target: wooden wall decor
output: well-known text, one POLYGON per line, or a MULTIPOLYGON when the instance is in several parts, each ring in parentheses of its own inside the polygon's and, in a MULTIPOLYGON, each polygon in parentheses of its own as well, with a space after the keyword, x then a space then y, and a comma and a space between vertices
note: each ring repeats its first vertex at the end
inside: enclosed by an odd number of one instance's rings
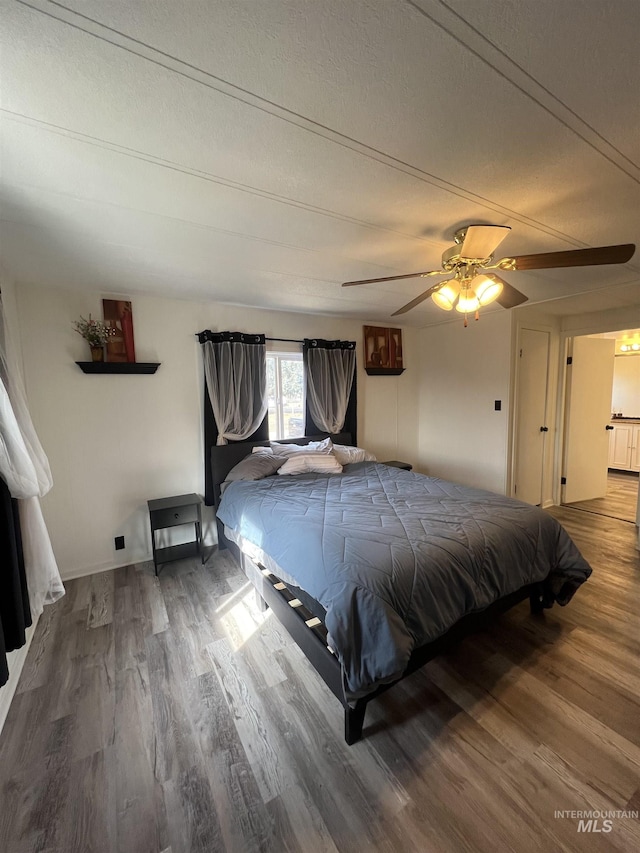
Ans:
POLYGON ((368 375, 400 375, 404 369, 403 363, 402 334, 401 329, 388 327, 363 326, 365 369, 368 375))
POLYGON ((132 313, 132 305, 130 301, 121 300, 103 299, 103 308, 104 322, 114 330, 113 336, 109 338, 106 346, 108 363, 135 363, 135 352, 132 313))

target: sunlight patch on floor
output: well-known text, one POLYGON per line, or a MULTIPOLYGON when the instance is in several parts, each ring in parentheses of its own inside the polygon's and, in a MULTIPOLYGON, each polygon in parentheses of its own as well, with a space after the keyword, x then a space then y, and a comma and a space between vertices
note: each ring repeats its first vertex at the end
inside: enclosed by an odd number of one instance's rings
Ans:
POLYGON ((236 651, 244 645, 266 621, 271 616, 271 610, 261 611, 256 603, 256 595, 254 587, 249 583, 236 592, 215 611, 221 615, 221 623, 233 650, 236 651))

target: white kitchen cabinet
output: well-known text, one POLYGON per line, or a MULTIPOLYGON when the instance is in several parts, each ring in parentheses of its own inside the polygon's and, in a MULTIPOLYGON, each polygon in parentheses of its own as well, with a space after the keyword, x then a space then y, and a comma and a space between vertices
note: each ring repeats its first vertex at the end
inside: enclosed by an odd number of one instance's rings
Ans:
POLYGON ((634 471, 640 471, 640 424, 635 425, 632 437, 631 462, 630 468, 634 471))
POLYGON ((609 456, 608 467, 620 470, 627 470, 640 471, 640 424, 622 423, 615 423, 610 433, 609 456))

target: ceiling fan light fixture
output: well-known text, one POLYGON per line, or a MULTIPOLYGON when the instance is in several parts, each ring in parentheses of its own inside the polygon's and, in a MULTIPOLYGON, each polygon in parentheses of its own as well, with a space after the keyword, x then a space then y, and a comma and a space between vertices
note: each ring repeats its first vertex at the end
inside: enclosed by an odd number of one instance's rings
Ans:
POLYGON ((485 306, 496 300, 502 292, 503 288, 503 284, 499 281, 489 274, 481 274, 473 279, 472 284, 480 306, 485 306))
POLYGON ((455 279, 451 279, 444 282, 440 288, 431 295, 433 302, 442 309, 448 311, 452 310, 460 291, 460 284, 455 279))
POLYGON ((463 324, 467 325, 467 314, 474 313, 479 318, 479 309, 496 301, 503 309, 511 309, 527 301, 528 297, 498 276, 483 272, 486 270, 537 270, 600 265, 625 264, 632 258, 636 248, 635 244, 628 244, 504 257, 494 262, 494 252, 510 231, 510 226, 473 223, 457 229, 454 235, 455 245, 443 251, 441 269, 343 282, 342 287, 394 281, 410 278, 427 278, 433 276, 452 276, 449 280, 428 288, 392 314, 394 317, 405 313, 421 304, 431 296, 435 304, 443 310, 450 311, 454 307, 466 316, 463 324), (452 286, 461 294, 453 297, 452 286))
POLYGON ((476 294, 470 287, 465 287, 462 292, 455 307, 458 312, 466 314, 475 312, 480 308, 480 303, 476 294))

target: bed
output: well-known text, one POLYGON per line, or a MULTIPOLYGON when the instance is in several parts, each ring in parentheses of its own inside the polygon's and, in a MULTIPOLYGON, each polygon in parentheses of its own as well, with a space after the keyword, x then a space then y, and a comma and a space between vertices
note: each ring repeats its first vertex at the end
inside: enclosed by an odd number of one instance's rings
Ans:
MULTIPOLYGON (((373 462, 348 463, 340 474, 308 473, 228 483, 221 497, 220 488, 233 467, 256 447, 269 442, 222 445, 211 452, 220 548, 228 546, 268 607, 272 608, 345 709, 345 739, 350 745, 361 738, 367 702, 500 613, 528 597, 532 612, 567 602, 592 571, 564 529, 551 516, 536 507, 491 493, 373 462)), ((349 435, 334 436, 334 444, 349 444, 349 435)), ((317 441, 321 437, 309 437, 294 444, 317 441)))

